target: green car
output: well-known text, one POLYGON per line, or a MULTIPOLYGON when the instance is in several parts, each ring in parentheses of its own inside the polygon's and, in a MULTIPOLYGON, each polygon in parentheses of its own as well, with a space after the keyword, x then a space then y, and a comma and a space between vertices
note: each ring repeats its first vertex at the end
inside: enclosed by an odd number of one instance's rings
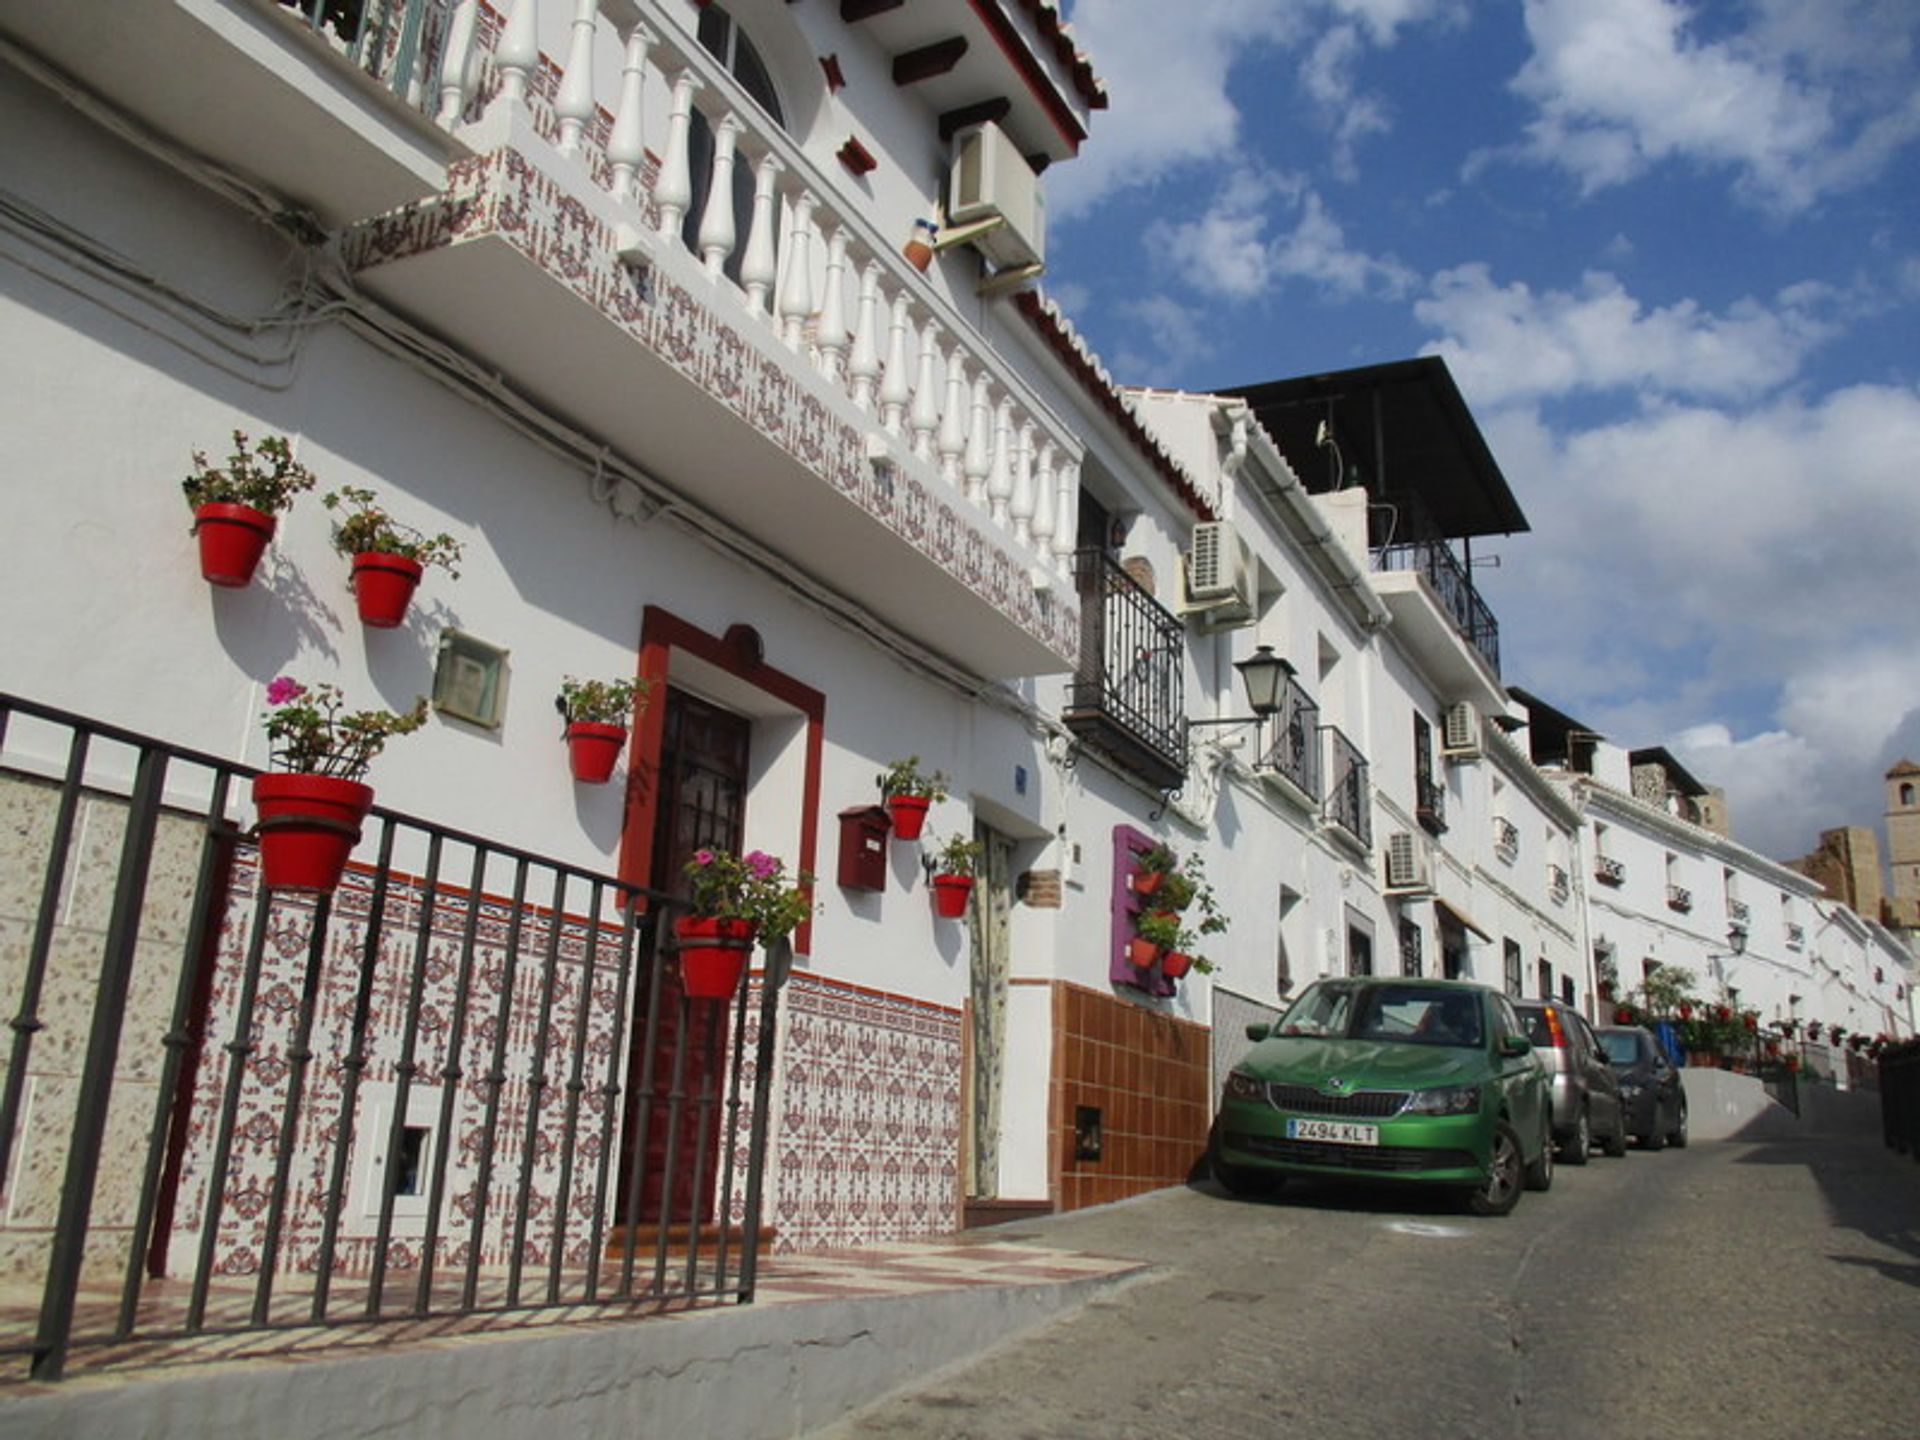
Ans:
POLYGON ((1435 980, 1355 977, 1311 984, 1276 1024, 1247 1027, 1256 1045, 1228 1076, 1211 1144, 1214 1178, 1235 1194, 1272 1192, 1289 1175, 1358 1178, 1456 1187, 1475 1215, 1504 1215, 1516 1205, 1522 1188, 1546 1191, 1552 1182, 1553 1155, 1549 1085, 1523 1025, 1505 996, 1478 984, 1435 980))

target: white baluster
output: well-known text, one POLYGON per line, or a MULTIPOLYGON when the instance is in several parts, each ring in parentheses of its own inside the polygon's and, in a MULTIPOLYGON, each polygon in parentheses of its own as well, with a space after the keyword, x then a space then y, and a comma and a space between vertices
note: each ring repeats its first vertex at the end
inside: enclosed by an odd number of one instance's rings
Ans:
POLYGON ((832 383, 840 381, 848 340, 845 299, 845 278, 848 237, 844 226, 836 225, 829 237, 820 317, 816 327, 816 342, 822 375, 832 383))
POLYGON ((1054 470, 1056 447, 1052 440, 1046 440, 1040 447, 1033 473, 1034 512, 1031 523, 1031 540, 1033 548, 1045 564, 1051 565, 1053 559, 1052 542, 1056 525, 1054 487, 1054 470))
POLYGON ((901 434, 905 408, 910 395, 907 373, 908 366, 906 336, 908 325, 909 299, 903 287, 893 302, 885 367, 879 392, 881 423, 886 432, 897 436, 901 434))
POLYGON ((987 481, 987 494, 992 521, 1004 527, 1009 522, 1009 502, 1013 486, 1012 465, 1012 451, 1014 436, 1011 398, 1002 396, 994 417, 992 462, 987 481))
POLYGON ((1036 499, 1033 470, 1034 460, 1033 424, 1029 419, 1019 426, 1016 445, 1013 482, 1009 503, 1015 542, 1024 546, 1031 542, 1032 534, 1031 525, 1036 509, 1036 499))
POLYGON ((992 462, 992 421, 990 405, 990 382, 984 374, 975 379, 971 401, 967 443, 964 462, 965 490, 967 498, 974 504, 984 508, 987 504, 987 482, 992 462))
POLYGON ((1079 466, 1077 462, 1069 462, 1061 467, 1056 479, 1056 518, 1052 543, 1057 569, 1062 578, 1072 580, 1073 560, 1077 544, 1077 517, 1079 482, 1079 466))
POLYGON ((755 191, 747 245, 742 258, 742 281, 750 314, 767 315, 773 283, 777 274, 774 236, 777 206, 776 182, 783 165, 770 151, 758 163, 755 174, 755 191))
POLYGON ((555 112, 559 120, 557 148, 562 154, 578 154, 583 132, 596 113, 592 79, 594 38, 599 0, 575 0, 575 10, 564 74, 555 102, 555 112))
POLYGON ((438 122, 450 128, 459 122, 467 100, 467 81, 479 10, 479 0, 460 0, 450 22, 441 66, 438 122))
POLYGON ((676 237, 693 198, 689 142, 693 101, 700 84, 691 71, 683 69, 674 78, 666 153, 655 181, 653 194, 658 210, 657 232, 664 237, 676 237))
POLYGON ((932 462, 934 434, 939 420, 936 360, 937 328, 931 318, 922 331, 909 421, 914 455, 924 460, 932 462))
POLYGON ((617 201, 626 201, 634 195, 635 182, 645 157, 644 128, 645 88, 644 81, 646 57, 655 38, 645 26, 636 24, 627 36, 618 110, 609 139, 607 153, 611 171, 610 192, 617 201))
POLYGON ((495 54, 495 64, 501 75, 499 98, 512 103, 525 103, 530 80, 539 62, 537 0, 513 0, 512 8, 507 15, 495 54))
POLYGON ((734 113, 728 112, 715 130, 713 161, 709 186, 697 238, 707 274, 716 281, 721 278, 726 260, 732 253, 737 237, 734 209, 733 181, 737 140, 744 126, 734 113))
POLYGON ((871 412, 879 370, 878 346, 880 265, 877 260, 869 260, 861 274, 853 343, 848 365, 853 403, 864 412, 871 412))
POLYGON ((962 345, 957 341, 947 360, 945 400, 938 441, 941 473, 948 483, 958 488, 963 480, 963 460, 966 443, 966 422, 969 399, 965 373, 965 359, 962 345))
POLYGON ((782 341, 791 349, 798 350, 804 341, 806 324, 813 311, 811 267, 811 217, 818 200, 804 187, 793 206, 793 219, 783 260, 780 300, 782 341))

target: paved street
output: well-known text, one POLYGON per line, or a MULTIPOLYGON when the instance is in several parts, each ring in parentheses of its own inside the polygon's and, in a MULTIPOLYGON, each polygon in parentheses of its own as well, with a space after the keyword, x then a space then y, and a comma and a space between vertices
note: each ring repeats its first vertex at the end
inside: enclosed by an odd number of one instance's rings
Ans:
POLYGON ((1726 1142, 1560 1168, 1549 1195, 1529 1194, 1508 1220, 1475 1221, 1419 1194, 1298 1185, 1277 1203, 1232 1200, 1206 1184, 1014 1229, 1064 1245, 1156 1262, 1151 1278, 816 1434, 819 1440, 1065 1440, 1069 1437, 1500 1437, 1913 1436, 1920 1432, 1920 1166, 1856 1132, 1761 1143, 1726 1142))

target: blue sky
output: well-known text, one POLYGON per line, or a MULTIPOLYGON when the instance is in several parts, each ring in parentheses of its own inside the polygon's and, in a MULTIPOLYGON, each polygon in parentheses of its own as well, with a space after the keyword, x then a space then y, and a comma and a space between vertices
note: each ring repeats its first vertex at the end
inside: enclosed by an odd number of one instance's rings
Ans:
POLYGON ((1048 287, 1123 383, 1203 389, 1422 354, 1445 356, 1532 523, 1532 533, 1494 544, 1501 567, 1476 572, 1501 621, 1507 675, 1628 745, 1667 744, 1704 780, 1728 787, 1736 837, 1777 857, 1805 853, 1827 825, 1880 823, 1885 766, 1920 751, 1920 8, 1913 0, 1504 0, 1074 0, 1068 15, 1113 96, 1080 157, 1051 171, 1048 287))

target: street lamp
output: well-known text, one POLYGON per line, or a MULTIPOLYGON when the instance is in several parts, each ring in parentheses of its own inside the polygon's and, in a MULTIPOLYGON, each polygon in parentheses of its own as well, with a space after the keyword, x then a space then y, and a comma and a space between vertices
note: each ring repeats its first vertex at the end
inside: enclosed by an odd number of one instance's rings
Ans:
POLYGON ((1257 646, 1253 655, 1234 664, 1233 668, 1239 673, 1252 715, 1248 717, 1226 717, 1186 721, 1189 728, 1253 724, 1256 728, 1256 753, 1261 749, 1261 729, 1265 720, 1280 711, 1286 685, 1297 671, 1291 663, 1274 652, 1272 646, 1265 644, 1257 646))

